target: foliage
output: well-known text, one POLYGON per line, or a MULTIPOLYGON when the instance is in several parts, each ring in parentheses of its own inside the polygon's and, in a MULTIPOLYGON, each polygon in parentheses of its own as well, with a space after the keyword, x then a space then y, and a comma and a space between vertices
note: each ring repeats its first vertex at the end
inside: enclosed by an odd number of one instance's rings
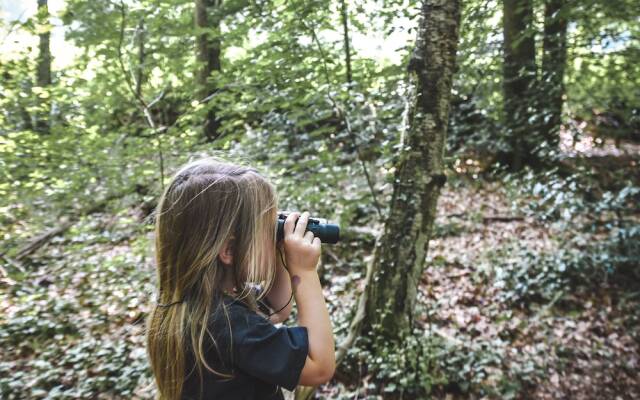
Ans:
POLYGON ((636 59, 640 56, 639 50, 637 16, 640 11, 637 3, 624 1, 606 2, 594 0, 576 3, 574 12, 576 25, 570 38, 569 57, 567 76, 567 106, 569 113, 583 119, 590 119, 603 112, 623 112, 623 121, 628 123, 632 117, 631 113, 639 107, 638 77, 640 76, 636 59))
POLYGON ((127 229, 137 229, 132 225, 126 226, 124 218, 121 225, 112 226, 113 231, 95 231, 103 225, 97 220, 74 226, 63 238, 58 238, 46 256, 40 259, 44 266, 33 265, 24 275, 16 272, 5 292, 12 298, 11 306, 4 305, 0 326, 0 347, 3 361, 0 365, 0 395, 4 398, 45 398, 52 399, 92 397, 99 393, 111 392, 123 397, 130 397, 142 377, 149 374, 145 351, 141 344, 142 335, 134 325, 127 330, 127 324, 138 324, 142 321, 141 308, 145 306, 152 286, 150 280, 151 274, 144 267, 150 244, 143 235, 139 241, 129 243, 131 252, 124 252, 117 246, 127 229))
POLYGON ((630 183, 614 190, 604 190, 595 182, 592 174, 581 172, 567 176, 560 176, 553 170, 540 174, 527 173, 516 178, 512 176, 508 185, 521 194, 513 207, 545 224, 553 225, 559 232, 556 245, 551 251, 541 252, 523 247, 514 241, 509 247, 497 249, 491 253, 489 260, 498 261, 492 272, 495 284, 507 289, 504 300, 526 305, 532 302, 549 302, 563 293, 572 292, 581 286, 584 291, 613 280, 625 287, 625 282, 632 282, 638 278, 638 261, 640 257, 640 222, 633 218, 640 198, 640 188, 630 183), (531 193, 523 198, 523 193, 531 193))
MULTIPOLYGON (((262 1, 224 0, 222 8, 208 11, 221 20, 221 29, 204 29, 222 42, 221 70, 209 77, 218 90, 206 102, 197 97, 195 37, 192 0, 65 1, 59 18, 64 29, 64 42, 78 50, 75 59, 54 51, 54 61, 69 61, 54 71, 52 86, 36 87, 37 46, 26 45, 0 54, 0 295, 0 398, 152 398, 141 330, 153 292, 152 227, 144 223, 173 170, 192 157, 215 154, 251 162, 267 174, 278 189, 281 209, 306 209, 348 227, 382 229, 405 122, 406 70, 420 6, 419 1, 348 1, 352 80, 348 80, 339 1, 262 1), (73 222, 70 229, 18 263, 13 259, 26 242, 68 218, 73 222), (221 120, 220 137, 210 144, 202 140, 202 120, 213 109, 221 120), (407 34, 384 59, 370 56, 379 39, 407 34), (50 135, 38 134, 34 126, 46 99, 51 100, 50 135)), ((480 173, 495 165, 495 154, 510 150, 503 124, 501 3, 495 0, 465 1, 448 136, 449 190, 459 194, 472 186, 469 196, 458 194, 457 201, 494 198, 484 187, 497 183, 511 200, 510 207, 456 209, 434 226, 432 241, 478 240, 489 229, 486 217, 516 216, 530 230, 548 230, 550 239, 537 248, 515 236, 511 242, 483 242, 483 251, 459 262, 446 257, 473 252, 472 245, 453 242, 447 251, 436 255, 425 274, 430 277, 464 268, 474 297, 495 301, 481 310, 489 315, 489 325, 500 333, 484 336, 458 326, 453 338, 438 329, 452 322, 437 314, 446 308, 433 293, 417 302, 418 329, 401 344, 379 343, 374 355, 365 350, 366 338, 360 338, 346 359, 362 370, 363 387, 347 390, 346 399, 364 390, 390 397, 448 396, 519 398, 553 375, 541 360, 547 349, 538 341, 530 353, 519 352, 521 343, 537 340, 527 319, 548 312, 573 322, 590 292, 615 290, 633 307, 637 291, 640 227, 637 216, 640 196, 636 153, 626 155, 624 170, 605 158, 576 160, 556 150, 555 169, 509 175, 480 173)), ((615 138, 619 144, 638 138, 639 95, 638 4, 631 0, 568 2, 569 29, 564 122, 577 138, 590 134, 615 138)), ((357 238, 325 256, 324 282, 334 297, 331 308, 337 335, 345 335, 371 249, 357 238)), ((11 31, 33 40, 46 27, 35 16, 18 21, 3 21, 3 41, 11 31)), ((621 320, 605 320, 612 331, 622 326, 637 327, 638 316, 630 312, 621 320)), ((543 2, 536 1, 536 37, 541 43, 543 2)), ((579 359, 563 348, 556 368, 579 359)), ((634 354, 632 346, 615 345, 634 354)))

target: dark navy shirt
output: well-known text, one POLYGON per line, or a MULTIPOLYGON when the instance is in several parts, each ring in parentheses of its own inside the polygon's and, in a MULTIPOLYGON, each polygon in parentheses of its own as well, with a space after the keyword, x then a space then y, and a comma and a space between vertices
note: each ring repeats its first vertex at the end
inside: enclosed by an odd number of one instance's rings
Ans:
POLYGON ((297 385, 308 354, 308 332, 306 327, 276 327, 267 319, 251 310, 246 304, 225 295, 224 301, 227 306, 229 320, 219 307, 213 314, 209 326, 218 348, 212 347, 212 341, 205 335, 203 350, 208 364, 218 372, 232 373, 236 376, 230 379, 218 376, 203 367, 202 392, 200 397, 200 381, 192 353, 187 351, 186 378, 183 387, 182 400, 232 399, 237 400, 261 399, 276 400, 284 399, 281 386, 292 392, 297 385), (229 323, 231 327, 231 336, 229 332, 229 323))

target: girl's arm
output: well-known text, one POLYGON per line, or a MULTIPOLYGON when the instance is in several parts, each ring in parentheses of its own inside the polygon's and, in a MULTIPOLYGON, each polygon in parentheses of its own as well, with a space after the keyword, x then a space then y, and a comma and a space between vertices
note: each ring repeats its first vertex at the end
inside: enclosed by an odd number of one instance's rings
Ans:
POLYGON ((269 320, 273 323, 280 323, 287 320, 292 310, 292 305, 293 301, 289 302, 292 294, 291 279, 289 273, 283 265, 278 251, 276 249, 277 267, 277 273, 272 287, 265 297, 269 306, 274 311, 278 310, 286 304, 289 303, 283 310, 269 317, 269 320))
POLYGON ((300 375, 299 384, 307 386, 314 386, 330 381, 335 371, 335 346, 331 322, 317 271, 317 265, 320 257, 321 243, 319 238, 315 238, 312 232, 305 232, 309 215, 307 211, 301 215, 296 212, 287 216, 284 228, 287 266, 292 276, 298 314, 298 324, 307 328, 308 333, 309 347, 308 355, 300 375), (297 225, 294 221, 299 217, 297 225))

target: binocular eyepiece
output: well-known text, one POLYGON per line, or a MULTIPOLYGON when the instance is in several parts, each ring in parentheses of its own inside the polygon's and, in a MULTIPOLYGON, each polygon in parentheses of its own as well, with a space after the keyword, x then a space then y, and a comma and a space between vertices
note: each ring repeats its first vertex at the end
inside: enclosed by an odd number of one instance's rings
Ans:
MULTIPOLYGON (((326 220, 322 219, 309 217, 305 232, 310 231, 324 243, 334 244, 339 241, 340 229, 338 225, 326 223, 326 220)), ((279 213, 277 223, 277 241, 284 239, 284 224, 288 214, 279 213)))

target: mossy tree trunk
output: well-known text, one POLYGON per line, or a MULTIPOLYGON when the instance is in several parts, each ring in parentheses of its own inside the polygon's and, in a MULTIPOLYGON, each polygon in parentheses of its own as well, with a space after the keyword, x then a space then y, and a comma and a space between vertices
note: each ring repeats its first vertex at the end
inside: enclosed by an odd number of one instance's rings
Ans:
POLYGON ((412 332, 418 285, 423 272, 429 242, 436 213, 437 200, 445 180, 444 155, 449 114, 452 79, 454 73, 460 21, 460 0, 425 0, 422 6, 421 18, 415 47, 408 65, 411 81, 412 92, 409 96, 409 123, 399 158, 396 164, 392 198, 383 234, 377 242, 370 274, 371 278, 365 293, 366 303, 361 335, 377 342, 400 341, 412 332))

